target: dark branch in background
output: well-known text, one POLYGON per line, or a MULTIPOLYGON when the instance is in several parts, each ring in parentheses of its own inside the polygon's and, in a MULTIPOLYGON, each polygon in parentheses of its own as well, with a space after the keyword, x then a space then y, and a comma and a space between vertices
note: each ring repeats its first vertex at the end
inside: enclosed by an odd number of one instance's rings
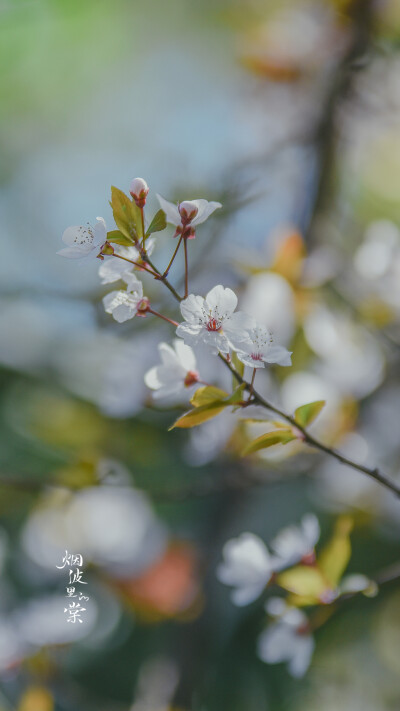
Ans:
POLYGON ((327 89, 323 108, 315 132, 314 140, 317 163, 315 186, 308 211, 310 218, 309 224, 306 230, 306 241, 310 241, 315 219, 326 206, 331 190, 335 165, 336 137, 336 112, 338 104, 348 95, 351 89, 351 84, 356 63, 366 54, 370 46, 373 15, 373 0, 353 0, 351 9, 350 26, 351 37, 347 51, 333 75, 332 80, 327 89))

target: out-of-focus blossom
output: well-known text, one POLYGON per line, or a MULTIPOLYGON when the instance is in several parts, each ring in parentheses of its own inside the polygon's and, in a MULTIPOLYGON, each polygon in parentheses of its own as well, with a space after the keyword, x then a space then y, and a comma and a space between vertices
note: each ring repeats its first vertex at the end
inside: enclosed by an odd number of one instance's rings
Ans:
POLYGON ((159 337, 157 331, 142 332, 136 337, 125 342, 120 342, 118 347, 110 355, 107 361, 108 366, 104 371, 100 386, 97 390, 97 401, 102 411, 109 416, 119 418, 129 417, 140 411, 148 395, 148 390, 144 381, 144 376, 150 365, 155 364, 159 337))
MULTIPOLYGON (((108 258, 102 262, 99 268, 99 275, 102 284, 113 283, 121 279, 130 285, 133 275, 133 271, 138 268, 118 257, 114 256, 108 258)), ((139 252, 135 246, 125 247, 121 245, 115 245, 114 249, 114 253, 140 264, 141 262, 141 257, 139 252)), ((146 252, 150 257, 154 250, 155 244, 155 239, 150 237, 146 242, 146 252)))
POLYGON ((137 611, 152 618, 176 616, 180 614, 192 606, 199 593, 199 585, 196 573, 196 554, 190 545, 174 542, 168 547, 163 556, 158 559, 140 575, 119 581, 117 585, 127 596, 137 611))
POLYGON ((364 328, 354 323, 345 315, 330 311, 322 305, 317 305, 306 318, 304 324, 304 330, 307 341, 316 354, 320 356, 322 362, 318 364, 318 369, 321 376, 337 386, 343 394, 347 395, 351 394, 358 398, 365 396, 374 390, 381 383, 384 373, 384 360, 382 352, 376 341, 364 328))
POLYGON ((107 239, 107 229, 105 221, 102 217, 97 217, 97 223, 92 227, 91 225, 83 226, 72 226, 66 229, 63 234, 62 240, 67 246, 56 253, 62 256, 75 259, 84 258, 95 258, 100 254, 107 239))
POLYGON ((314 649, 315 643, 309 629, 307 617, 301 610, 287 606, 281 598, 271 598, 266 605, 266 611, 277 620, 268 626, 261 634, 258 639, 258 655, 262 661, 272 664, 287 662, 289 673, 296 678, 300 678, 304 676, 309 667, 314 649))
POLYGON ((176 332, 178 336, 182 338, 187 345, 195 346, 204 343, 209 346, 214 354, 220 352, 225 354, 229 353, 230 347, 239 348, 240 344, 248 340, 248 333, 255 321, 241 311, 235 312, 237 304, 237 296, 231 289, 218 285, 209 291, 205 298, 191 294, 179 304, 185 321, 179 325, 176 332))
POLYGON ((227 541, 223 548, 223 562, 217 567, 217 577, 221 582, 234 588, 231 594, 232 602, 239 606, 247 605, 259 597, 268 583, 274 571, 273 560, 266 546, 258 536, 248 532, 241 534, 238 538, 227 541))
POLYGON ((265 363, 270 364, 275 363, 282 366, 291 366, 291 353, 284 347, 276 344, 271 334, 268 329, 262 326, 257 326, 249 332, 249 339, 240 344, 237 354, 240 361, 246 365, 255 368, 265 368, 265 363))
POLYGON ((218 202, 212 201, 210 202, 204 199, 198 199, 182 202, 177 205, 166 200, 162 196, 157 195, 161 208, 165 213, 167 222, 177 227, 182 224, 186 225, 190 223, 191 227, 194 227, 205 222, 214 211, 223 206, 218 202))
POLYGON ((320 71, 322 66, 331 64, 343 48, 343 35, 335 31, 333 14, 328 9, 317 6, 313 3, 309 6, 291 7, 278 11, 269 21, 250 34, 243 50, 243 60, 247 66, 255 72, 276 81, 294 81, 300 78, 303 74, 320 71))
POLYGON ((194 385, 198 382, 199 376, 196 370, 196 359, 193 350, 179 339, 175 339, 173 343, 173 347, 165 343, 160 343, 158 347, 160 357, 162 362, 161 365, 155 366, 146 373, 145 380, 146 385, 154 391, 153 397, 156 399, 176 397, 180 397, 189 391, 192 391, 194 385))
POLYGON ((106 313, 111 314, 119 324, 135 317, 143 307, 145 302, 143 295, 143 287, 142 282, 133 275, 131 275, 127 286, 127 290, 114 291, 109 293, 103 298, 103 302, 106 313))
POLYGON ((368 282, 368 288, 398 313, 400 312, 400 231, 394 223, 388 220, 377 220, 369 225, 366 231, 364 240, 355 253, 354 258, 354 265, 360 276, 368 282))
POLYGON ((145 495, 133 488, 124 486, 107 486, 89 487, 72 495, 65 491, 50 492, 42 499, 38 508, 33 511, 26 523, 22 532, 22 544, 26 553, 34 562, 47 570, 54 571, 55 561, 62 560, 66 548, 70 551, 79 551, 87 562, 91 562, 105 569, 117 577, 141 573, 164 553, 166 542, 166 531, 155 515, 145 495))
POLYGON ((319 539, 320 533, 319 523, 317 517, 313 514, 308 514, 303 517, 299 526, 291 525, 281 530, 271 543, 271 548, 278 558, 278 562, 275 562, 275 568, 278 569, 289 567, 300 561, 306 561, 314 559, 314 548, 319 539))
POLYGON ((241 305, 244 311, 253 316, 259 324, 268 328, 274 335, 279 343, 287 345, 294 334, 296 317, 295 312, 294 293, 288 281, 278 274, 274 273, 263 273, 252 276, 248 282, 241 301, 241 305))

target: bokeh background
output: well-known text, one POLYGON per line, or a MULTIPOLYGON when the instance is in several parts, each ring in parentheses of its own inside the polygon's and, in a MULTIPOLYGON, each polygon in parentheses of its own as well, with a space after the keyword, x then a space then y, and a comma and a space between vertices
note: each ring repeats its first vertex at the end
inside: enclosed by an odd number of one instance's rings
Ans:
MULTIPOLYGON (((201 294, 218 282, 237 288, 243 307, 273 329, 293 354, 293 368, 272 370, 260 377, 260 390, 288 410, 314 399, 328 400, 316 429, 321 438, 371 466, 380 463, 393 478, 399 478, 400 357, 400 7, 397 0, 198 0, 112 0, 1 0, 0 5, 0 367, 0 711, 157 711, 168 708, 243 711, 394 710, 400 707, 400 590, 395 573, 376 598, 350 601, 316 633, 317 649, 305 680, 292 680, 283 666, 267 666, 256 657, 255 640, 266 619, 261 605, 236 609, 214 574, 225 540, 249 529, 268 542, 279 529, 310 511, 317 512, 326 539, 338 514, 346 510, 354 519, 352 570, 375 577, 400 560, 399 502, 365 477, 306 450, 288 446, 248 461, 237 456, 247 433, 235 415, 222 416, 189 433, 166 432, 181 408, 156 410, 143 383, 143 373, 157 362, 156 344, 171 333, 144 320, 119 326, 103 313, 97 265, 79 266, 56 255, 64 228, 103 216, 111 230, 110 185, 128 191, 130 179, 142 175, 150 185, 149 206, 156 210, 156 191, 170 199, 220 199, 224 208, 203 227, 191 249, 193 291, 201 294), (83 625, 67 625, 63 611, 67 571, 57 569, 66 550, 83 554, 89 599, 83 625)), ((157 262, 168 259, 172 230, 158 237, 157 262)), ((227 384, 214 361, 203 365, 215 383, 227 384)), ((154 283, 147 282, 149 293, 162 298, 154 283)), ((179 284, 178 264, 170 276, 179 284)))

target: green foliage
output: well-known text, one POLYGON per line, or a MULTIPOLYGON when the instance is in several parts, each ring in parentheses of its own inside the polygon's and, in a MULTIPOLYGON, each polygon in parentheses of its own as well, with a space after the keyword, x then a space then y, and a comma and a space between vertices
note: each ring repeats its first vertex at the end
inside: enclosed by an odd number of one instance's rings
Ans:
POLYGON ((346 516, 342 516, 336 523, 334 535, 322 552, 319 558, 319 566, 329 584, 332 588, 336 588, 339 583, 351 557, 351 551, 350 534, 353 524, 351 519, 346 516))
POLYGON ((131 238, 129 238, 119 230, 114 230, 107 233, 107 241, 117 244, 125 246, 132 246, 133 242, 131 238))
POLYGON ((285 444, 298 438, 290 427, 282 427, 281 429, 268 432, 255 439, 251 443, 246 446, 242 453, 243 457, 247 455, 272 446, 278 444, 285 444))
POLYGON ((161 231, 165 229, 167 224, 165 215, 164 211, 160 209, 155 215, 152 220, 146 232, 146 237, 155 232, 161 231))
POLYGON ((112 208, 115 222, 118 228, 126 237, 132 241, 136 241, 142 238, 141 214, 140 209, 136 206, 135 202, 128 197, 125 193, 114 186, 111 186, 111 199, 110 204, 112 208))
POLYGON ((210 386, 206 386, 197 390, 191 401, 195 408, 177 419, 175 423, 169 428, 171 430, 175 428, 191 428, 213 418, 229 406, 236 405, 242 400, 245 385, 241 385, 230 395, 221 389, 210 386))
POLYGON ((319 401, 316 401, 303 405, 299 407, 295 410, 294 417, 297 423, 303 427, 310 425, 317 417, 323 408, 326 403, 323 399, 319 401))

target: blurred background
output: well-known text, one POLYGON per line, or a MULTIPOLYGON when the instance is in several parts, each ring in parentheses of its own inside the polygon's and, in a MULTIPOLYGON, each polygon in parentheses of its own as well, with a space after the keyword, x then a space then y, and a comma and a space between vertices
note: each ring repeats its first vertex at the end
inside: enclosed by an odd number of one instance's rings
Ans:
MULTIPOLYGON (((249 529, 268 543, 278 530, 310 511, 317 513, 325 541, 339 513, 348 512, 354 520, 350 569, 376 578, 400 560, 399 502, 364 476, 297 445, 273 448, 248 461, 238 455, 244 440, 261 432, 257 424, 245 428, 235 414, 225 414, 189 432, 166 431, 185 404, 156 409, 142 375, 158 361, 156 344, 172 335, 141 318, 120 326, 105 314, 100 300, 109 289, 100 285, 97 264, 79 266, 56 255, 64 228, 104 217, 110 230, 114 228, 109 200, 111 184, 127 192, 132 178, 140 175, 150 184, 149 211, 157 209, 156 191, 173 201, 201 197, 222 202, 224 207, 203 226, 191 247, 192 291, 203 294, 217 282, 236 289, 242 307, 272 329, 293 354, 293 367, 270 369, 257 379, 260 391, 288 411, 311 400, 328 400, 314 430, 323 440, 372 467, 377 463, 399 481, 400 434, 400 6, 397 0, 167 0, 0 0, 0 585, 0 711, 160 711, 166 709, 309 711, 315 710, 390 711, 400 708, 400 581, 391 580, 374 599, 356 599, 341 608, 316 634, 316 650, 309 673, 301 681, 292 679, 282 665, 267 666, 257 657, 255 641, 266 620, 261 604, 236 609, 214 574, 225 541, 249 529), (58 569, 66 550, 82 555, 88 600, 83 624, 68 625, 64 614, 67 568, 58 569)), ((213 358, 203 360, 206 379, 229 388, 229 379, 213 358)), ((165 265, 172 248, 171 228, 157 238, 155 260, 165 265)), ((174 314, 175 305, 144 277, 146 293, 174 314)), ((170 280, 179 285, 181 264, 175 263, 170 280)))

